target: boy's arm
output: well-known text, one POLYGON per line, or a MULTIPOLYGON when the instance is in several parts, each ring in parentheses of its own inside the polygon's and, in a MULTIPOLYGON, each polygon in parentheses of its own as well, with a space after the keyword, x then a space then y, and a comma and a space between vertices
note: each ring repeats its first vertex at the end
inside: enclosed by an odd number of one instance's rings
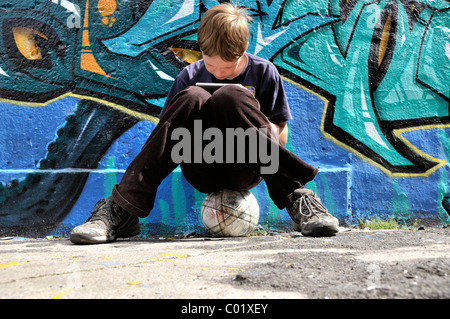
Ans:
POLYGON ((278 124, 272 123, 271 122, 272 129, 277 131, 280 143, 280 144, 284 146, 287 142, 288 136, 288 128, 286 120, 285 122, 277 123, 278 124))

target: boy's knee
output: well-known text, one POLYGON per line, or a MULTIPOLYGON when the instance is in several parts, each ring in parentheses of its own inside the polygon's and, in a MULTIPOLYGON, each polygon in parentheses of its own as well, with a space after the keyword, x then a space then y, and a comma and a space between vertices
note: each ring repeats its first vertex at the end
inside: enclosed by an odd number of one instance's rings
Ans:
POLYGON ((229 85, 223 87, 219 89, 211 96, 210 105, 218 111, 227 112, 231 112, 234 110, 238 110, 249 104, 244 102, 250 99, 254 99, 253 95, 245 88, 241 86, 233 85, 229 85))
POLYGON ((213 100, 216 101, 223 101, 228 103, 236 100, 243 96, 248 94, 249 92, 245 87, 238 85, 226 85, 214 92, 212 96, 213 100))
POLYGON ((189 86, 183 90, 178 93, 171 101, 166 110, 164 114, 161 118, 161 122, 167 120, 171 117, 176 116, 183 116, 188 119, 188 116, 195 115, 201 110, 203 106, 208 100, 211 96, 208 92, 199 87, 193 86, 189 86))
POLYGON ((198 110, 202 108, 205 103, 212 95, 200 87, 194 86, 189 86, 183 90, 179 93, 177 95, 174 99, 175 100, 175 104, 179 105, 183 105, 183 108, 188 109, 196 109, 198 110))
POLYGON ((205 90, 204 89, 197 86, 190 86, 180 92, 184 93, 183 94, 183 99, 197 100, 202 104, 211 97, 211 94, 209 93, 205 90))

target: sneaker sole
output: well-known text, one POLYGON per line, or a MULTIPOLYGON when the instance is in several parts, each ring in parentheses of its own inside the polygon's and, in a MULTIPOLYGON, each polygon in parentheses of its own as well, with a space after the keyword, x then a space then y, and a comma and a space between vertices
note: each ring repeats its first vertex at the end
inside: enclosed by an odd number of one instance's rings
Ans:
POLYGON ((301 231, 302 235, 306 236, 317 237, 323 237, 332 236, 339 232, 338 226, 337 228, 336 225, 325 225, 321 224, 323 225, 319 225, 312 227, 310 228, 312 229, 302 229, 301 231))
POLYGON ((114 242, 118 238, 126 238, 135 236, 140 233, 140 229, 139 225, 133 229, 128 229, 125 231, 120 231, 114 236, 109 236, 105 235, 99 236, 90 236, 85 234, 77 233, 71 233, 70 237, 70 241, 75 244, 98 244, 114 242))
POLYGON ((108 236, 104 236, 88 237, 84 236, 81 234, 71 234, 70 239, 71 242, 75 244, 96 244, 107 243, 115 241, 116 238, 108 238, 108 236))

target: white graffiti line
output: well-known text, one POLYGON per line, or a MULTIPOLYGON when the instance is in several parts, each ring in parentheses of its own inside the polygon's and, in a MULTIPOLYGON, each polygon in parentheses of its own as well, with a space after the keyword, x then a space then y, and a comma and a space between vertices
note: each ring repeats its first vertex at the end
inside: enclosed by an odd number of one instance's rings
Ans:
MULTIPOLYGON (((364 128, 366 132, 367 135, 373 140, 385 148, 389 150, 390 150, 389 146, 384 142, 379 133, 373 122, 369 121, 371 122, 364 122, 364 128)), ((370 116, 369 109, 367 106, 366 94, 364 92, 364 88, 362 80, 361 81, 361 108, 363 112, 363 114, 362 112, 364 118, 372 120, 372 117, 370 116)))
POLYGON ((361 104, 362 110, 368 110, 366 99, 364 91, 364 88, 362 80, 361 80, 360 84, 361 96, 361 104))
POLYGON ((446 41, 445 50, 445 54, 450 61, 450 43, 446 41))
POLYGON ((375 125, 371 122, 364 122, 365 130, 367 134, 371 138, 376 142, 385 148, 389 150, 390 149, 382 139, 375 127, 375 125))
POLYGON ((96 110, 94 110, 90 115, 88 119, 83 127, 81 132, 78 137, 75 143, 73 148, 75 149, 77 147, 78 143, 81 139, 88 125, 96 112, 96 110))
POLYGON ((179 11, 169 20, 165 23, 165 24, 181 19, 194 13, 195 8, 196 0, 185 0, 183 4, 179 11))
POLYGON ((151 65, 153 69, 158 75, 161 78, 165 80, 174 81, 174 78, 165 73, 157 68, 154 64, 150 62, 151 65))
POLYGON ((336 56, 333 52, 328 42, 326 42, 328 50, 329 54, 330 52, 330 57, 333 62, 341 67, 343 67, 341 63, 338 60, 336 56))
MULTIPOLYGON (((385 143, 376 128, 373 122, 364 122, 365 130, 365 131, 370 138, 385 148, 389 150, 390 150, 389 146, 385 143)), ((368 111, 367 103, 362 80, 361 81, 361 107, 363 111, 363 117, 366 118, 371 119, 371 115, 368 111)))
POLYGON ((66 9, 70 12, 74 13, 77 17, 80 17, 81 12, 80 11, 79 6, 67 0, 52 0, 53 3, 58 4, 66 9))
POLYGON ((262 49, 284 33, 289 29, 289 27, 276 33, 264 38, 263 37, 261 28, 261 24, 258 24, 257 43, 255 51, 255 53, 253 54, 257 55, 262 49))
POLYGON ((0 66, 0 75, 1 75, 9 77, 9 76, 0 66))
POLYGON ((401 38, 401 42, 400 46, 403 46, 405 41, 406 41, 405 26, 405 22, 402 16, 401 23, 401 34, 402 34, 401 38))

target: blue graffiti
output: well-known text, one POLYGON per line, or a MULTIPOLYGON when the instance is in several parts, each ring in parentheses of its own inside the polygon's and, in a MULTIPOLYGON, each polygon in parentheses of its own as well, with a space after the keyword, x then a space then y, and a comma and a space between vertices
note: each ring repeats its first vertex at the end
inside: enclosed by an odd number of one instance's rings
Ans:
MULTIPOLYGON (((48 1, 20 2, 0 1, 0 21, 2 29, 0 68, 0 93, 2 101, 33 106, 43 106, 52 101, 69 95, 80 99, 75 110, 57 130, 54 139, 47 144, 47 153, 38 163, 35 169, 24 177, 0 184, 0 227, 18 232, 33 229, 38 233, 56 227, 70 211, 80 195, 91 170, 96 168, 99 161, 111 144, 129 128, 141 120, 157 122, 160 106, 174 78, 187 63, 172 52, 170 48, 179 48, 197 51, 196 29, 203 13, 219 1, 186 0, 173 2, 160 0, 146 2, 138 1, 48 1)), ((310 8, 286 15, 283 9, 285 1, 275 0, 270 3, 256 0, 250 1, 238 1, 239 5, 246 6, 253 17, 252 35, 249 51, 270 59, 297 38, 338 20, 334 17, 317 13, 310 8)))

